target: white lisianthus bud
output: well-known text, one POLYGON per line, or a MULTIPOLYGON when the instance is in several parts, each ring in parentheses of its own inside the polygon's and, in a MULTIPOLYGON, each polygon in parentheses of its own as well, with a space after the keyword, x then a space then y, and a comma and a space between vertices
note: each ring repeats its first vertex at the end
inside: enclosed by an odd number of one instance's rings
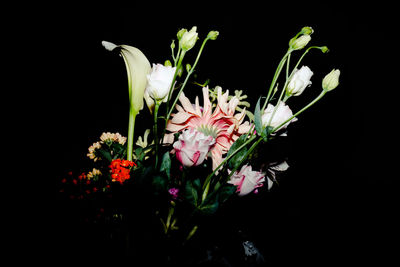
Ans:
POLYGON ((198 33, 196 32, 197 28, 195 25, 189 32, 184 32, 180 40, 180 45, 183 50, 186 51, 190 50, 195 44, 198 38, 198 33))
MULTIPOLYGON (((269 126, 273 128, 277 127, 293 116, 293 114, 291 110, 284 102, 280 102, 274 114, 273 115, 275 107, 273 105, 269 104, 268 105, 264 112, 264 113, 261 118, 263 127, 265 127, 269 126), (272 118, 271 120, 271 116, 273 116, 272 118)), ((280 128, 285 128, 290 124, 288 123, 293 122, 297 121, 297 118, 293 118, 292 120, 288 122, 280 128)))
POLYGON ((312 82, 310 80, 313 73, 307 66, 302 66, 299 70, 295 69, 295 71, 287 87, 287 95, 291 95, 296 96, 300 95, 304 91, 306 87, 310 86, 312 82))
POLYGON ((311 40, 311 36, 307 34, 305 34, 295 39, 291 39, 289 43, 290 47, 295 50, 299 50, 304 48, 309 42, 311 40))
POLYGON ((155 100, 159 101, 163 100, 166 101, 166 96, 168 95, 176 68, 177 67, 166 66, 159 64, 153 64, 152 72, 147 75, 147 79, 148 83, 146 88, 146 92, 147 92, 149 96, 155 100))
POLYGON ((339 84, 339 82, 340 70, 336 69, 333 69, 330 73, 325 76, 322 82, 322 84, 323 90, 328 91, 330 91, 336 88, 339 84))

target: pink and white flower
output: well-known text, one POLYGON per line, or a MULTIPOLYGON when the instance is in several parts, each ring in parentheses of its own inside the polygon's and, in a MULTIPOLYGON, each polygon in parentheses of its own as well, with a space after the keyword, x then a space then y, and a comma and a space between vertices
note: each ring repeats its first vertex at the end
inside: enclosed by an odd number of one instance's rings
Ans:
POLYGON ((172 143, 173 139, 173 134, 188 129, 194 129, 208 136, 212 136, 215 140, 215 144, 211 149, 212 165, 214 171, 222 161, 222 155, 227 153, 234 141, 238 139, 240 135, 247 133, 250 129, 250 125, 248 121, 243 123, 246 114, 244 109, 239 113, 235 114, 235 109, 239 102, 238 98, 234 97, 228 102, 229 91, 227 89, 226 93, 222 94, 222 89, 218 87, 217 100, 218 102, 216 107, 213 111, 209 96, 208 86, 203 88, 203 107, 200 106, 198 97, 196 97, 194 106, 182 92, 179 99, 182 106, 176 104, 177 113, 172 114, 172 119, 168 121, 167 129, 170 133, 164 137, 164 142, 168 143, 172 143))
POLYGON ((205 159, 210 150, 215 143, 215 139, 211 136, 207 136, 201 132, 198 131, 192 128, 184 131, 179 137, 179 140, 173 144, 177 159, 183 164, 181 165, 188 167, 200 165, 205 159))
POLYGON ((243 196, 248 194, 255 190, 256 189, 263 186, 263 182, 265 181, 265 174, 261 172, 255 171, 253 171, 251 166, 249 165, 243 165, 240 171, 238 173, 237 171, 233 174, 228 182, 229 183, 237 186, 237 192, 239 196, 243 196))

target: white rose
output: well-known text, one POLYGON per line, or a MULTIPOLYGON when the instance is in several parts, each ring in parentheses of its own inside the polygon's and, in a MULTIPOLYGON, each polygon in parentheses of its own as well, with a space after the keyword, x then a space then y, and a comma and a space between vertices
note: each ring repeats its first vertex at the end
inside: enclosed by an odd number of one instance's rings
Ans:
POLYGON ((310 86, 312 82, 310 80, 313 74, 313 72, 307 66, 303 66, 299 69, 300 70, 296 69, 287 87, 287 93, 290 95, 298 96, 299 95, 304 91, 306 87, 310 86))
MULTIPOLYGON (((263 114, 261 119, 264 127, 271 126, 269 127, 275 128, 277 127, 293 116, 293 114, 291 110, 284 102, 280 102, 275 113, 273 115, 275 107, 269 103, 263 114), (271 117, 272 115, 272 119, 271 121, 271 117)), ((282 126, 282 128, 286 128, 289 124, 291 122, 297 121, 297 118, 293 118, 292 120, 287 122, 286 124, 282 126)))
POLYGON ((152 98, 159 101, 164 100, 164 103, 167 99, 167 96, 169 92, 173 78, 175 73, 176 67, 167 66, 167 67, 161 64, 153 64, 152 72, 149 74, 147 76, 148 83, 146 89, 146 93, 152 98))

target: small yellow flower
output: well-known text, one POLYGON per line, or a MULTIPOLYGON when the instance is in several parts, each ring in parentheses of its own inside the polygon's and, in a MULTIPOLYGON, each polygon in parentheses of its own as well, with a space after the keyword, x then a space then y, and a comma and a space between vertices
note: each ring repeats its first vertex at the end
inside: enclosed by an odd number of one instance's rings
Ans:
POLYGON ((95 143, 91 146, 90 146, 88 150, 90 152, 87 155, 88 157, 96 162, 96 161, 101 158, 97 157, 96 158, 95 151, 96 149, 100 149, 101 147, 101 146, 100 142, 97 142, 95 143))
POLYGON ((101 171, 95 168, 94 167, 92 171, 87 173, 87 179, 91 179, 95 176, 99 176, 103 174, 100 172, 101 171))

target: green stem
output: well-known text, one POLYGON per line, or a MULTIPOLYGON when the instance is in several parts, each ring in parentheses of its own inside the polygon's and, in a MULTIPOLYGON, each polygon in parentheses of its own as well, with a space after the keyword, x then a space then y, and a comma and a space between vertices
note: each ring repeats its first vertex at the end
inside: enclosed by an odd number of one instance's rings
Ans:
POLYGON ((158 120, 158 112, 161 101, 155 100, 154 117, 154 133, 155 151, 155 158, 156 156, 155 163, 155 167, 157 170, 158 162, 158 133, 157 128, 158 120))
MULTIPOLYGON (((224 159, 217 167, 213 172, 209 174, 204 182, 203 186, 203 190, 208 192, 208 188, 210 187, 210 183, 211 179, 218 170, 229 160, 234 156, 243 148, 246 146, 256 138, 256 136, 252 135, 254 136, 251 136, 249 140, 248 140, 240 146, 231 154, 225 158, 224 159)), ((203 200, 206 199, 207 195, 208 194, 203 193, 203 197, 202 198, 203 200)))
POLYGON ((230 173, 226 179, 227 180, 231 179, 230 178, 234 173, 242 164, 247 158, 251 153, 258 145, 263 139, 263 137, 259 137, 257 141, 252 145, 243 157, 238 165, 234 168, 233 169, 230 173))
POLYGON ((272 81, 268 92, 266 100, 264 103, 262 110, 264 110, 266 106, 269 101, 271 94, 275 86, 275 84, 284 65, 288 56, 293 50, 289 48, 288 50, 281 60, 276 70, 272 81))
POLYGON ((187 241, 195 234, 198 228, 198 225, 195 225, 190 232, 187 237, 186 240, 187 241))
POLYGON ((133 111, 132 107, 131 106, 129 113, 129 123, 128 128, 127 147, 127 160, 132 161, 133 149, 134 132, 135 120, 137 113, 133 111))
POLYGON ((203 42, 192 68, 191 68, 186 77, 183 84, 178 93, 166 117, 166 126, 168 122, 168 121, 175 106, 178 100, 181 93, 186 85, 189 78, 193 72, 198 62, 205 45, 209 38, 206 38, 203 42))
POLYGON ((173 215, 175 210, 174 205, 171 206, 173 207, 170 207, 166 223, 165 228, 165 234, 167 234, 169 230, 171 222, 171 219, 173 215))
POLYGON ((173 78, 168 94, 167 103, 167 111, 169 108, 169 102, 171 98, 173 90, 174 85, 180 68, 182 64, 183 59, 185 54, 185 52, 183 51, 181 56, 180 57, 178 53, 179 58, 178 63, 175 62, 175 65, 176 69, 173 78))
POLYGON ((311 102, 306 106, 299 111, 288 119, 272 130, 271 133, 278 131, 278 130, 288 122, 299 115, 314 104, 318 101, 325 95, 327 91, 323 90, 320 95, 311 102))

